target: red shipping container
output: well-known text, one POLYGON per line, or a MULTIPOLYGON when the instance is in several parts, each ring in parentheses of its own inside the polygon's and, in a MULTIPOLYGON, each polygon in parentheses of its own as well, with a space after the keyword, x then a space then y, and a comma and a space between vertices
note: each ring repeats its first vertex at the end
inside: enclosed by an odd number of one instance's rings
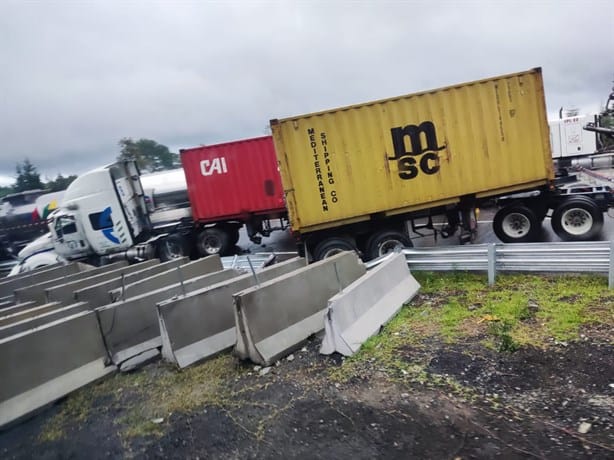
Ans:
POLYGON ((245 220, 251 215, 261 215, 275 218, 286 213, 283 189, 271 135, 257 138, 180 150, 181 159, 187 182, 188 191, 194 221, 203 223, 214 222, 222 220, 245 220))

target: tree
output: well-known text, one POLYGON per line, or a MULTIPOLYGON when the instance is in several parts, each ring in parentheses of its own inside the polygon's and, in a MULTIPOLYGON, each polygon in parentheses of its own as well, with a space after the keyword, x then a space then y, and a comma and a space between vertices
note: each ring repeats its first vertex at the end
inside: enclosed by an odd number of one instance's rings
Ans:
POLYGON ((15 193, 14 192, 14 190, 12 186, 0 186, 0 198, 1 198, 9 194, 15 193))
POLYGON ((45 188, 50 192, 55 192, 65 190, 77 177, 77 175, 72 175, 65 177, 59 172, 55 180, 48 181, 45 185, 45 188))
POLYGON ((20 192, 35 189, 44 189, 44 186, 40 179, 40 175, 37 171, 36 167, 26 158, 23 162, 16 165, 16 174, 17 172, 16 182, 13 188, 15 192, 20 192))
POLYGON ((142 172, 152 172, 176 168, 178 163, 178 155, 169 151, 168 147, 149 139, 140 139, 136 142, 131 138, 124 138, 119 141, 120 150, 120 154, 117 158, 118 161, 127 160, 135 160, 139 168, 142 172))

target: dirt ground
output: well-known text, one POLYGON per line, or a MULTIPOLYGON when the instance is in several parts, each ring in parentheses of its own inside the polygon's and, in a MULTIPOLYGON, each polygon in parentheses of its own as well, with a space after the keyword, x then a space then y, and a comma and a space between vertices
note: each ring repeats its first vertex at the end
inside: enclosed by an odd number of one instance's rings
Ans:
MULTIPOLYGON (((484 347, 477 342, 447 344, 435 341, 405 348, 398 358, 413 363, 425 363, 424 372, 417 374, 402 372, 397 375, 368 361, 359 365, 345 381, 329 371, 342 369, 345 363, 339 356, 325 357, 318 354, 319 340, 311 340, 306 346, 267 371, 245 364, 235 364, 235 377, 224 379, 223 398, 149 421, 152 430, 127 434, 131 419, 125 415, 153 403, 146 385, 176 371, 158 360, 127 377, 117 377, 112 385, 100 382, 85 389, 76 402, 91 395, 87 412, 65 412, 72 395, 31 419, 0 433, 0 458, 227 458, 424 458, 441 459, 498 458, 605 459, 614 457, 614 360, 607 330, 586 330, 581 341, 556 345, 545 351, 526 347, 513 353, 500 353, 484 347), (55 440, 45 434, 54 420, 61 425, 55 440)), ((229 355, 218 358, 224 366, 235 361, 229 355)))

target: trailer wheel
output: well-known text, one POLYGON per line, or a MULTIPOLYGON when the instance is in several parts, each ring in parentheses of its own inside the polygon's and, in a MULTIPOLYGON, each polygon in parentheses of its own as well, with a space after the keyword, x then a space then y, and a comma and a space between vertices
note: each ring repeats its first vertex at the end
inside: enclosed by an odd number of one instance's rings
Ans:
POLYGON ((603 215, 596 203, 588 197, 577 196, 568 199, 563 202, 554 210, 551 221, 552 228, 557 235, 564 241, 581 241, 593 239, 598 235, 602 228, 603 224, 603 215))
POLYGON ((320 242, 316 247, 314 251, 314 257, 315 261, 324 259, 332 256, 344 251, 355 251, 355 246, 349 238, 339 237, 331 237, 320 242))
POLYGON ((216 227, 202 229, 197 238, 197 250, 201 256, 208 256, 218 254, 222 256, 227 254, 231 247, 230 239, 228 233, 216 227))
POLYGON ((185 239, 180 236, 181 235, 170 235, 161 240, 158 244, 158 254, 161 261, 164 262, 174 259, 184 257, 189 255, 189 251, 185 239))
POLYGON ((530 242, 536 240, 540 230, 540 221, 531 209, 523 205, 509 205, 501 209, 495 214, 493 222, 493 229, 497 237, 504 243, 525 242, 530 242))
POLYGON ((368 240, 366 246, 368 258, 373 259, 394 251, 399 248, 409 247, 413 247, 411 240, 404 233, 397 231, 384 230, 373 234, 368 240))

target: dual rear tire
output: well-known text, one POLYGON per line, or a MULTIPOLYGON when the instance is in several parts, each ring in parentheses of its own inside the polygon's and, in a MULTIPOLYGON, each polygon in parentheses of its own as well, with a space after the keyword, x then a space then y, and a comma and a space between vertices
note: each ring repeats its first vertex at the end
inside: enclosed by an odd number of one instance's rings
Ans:
MULTIPOLYGON (((391 230, 383 230, 373 233, 367 240, 363 251, 367 260, 373 259, 406 247, 413 247, 413 244, 407 235, 399 231, 391 230)), ((318 243, 313 251, 313 256, 315 260, 321 260, 332 256, 344 251, 353 251, 360 252, 353 238, 346 236, 336 236, 327 238, 318 243)))
MULTIPOLYGON (((555 208, 551 218, 551 225, 556 235, 564 241, 584 241, 594 239, 602 229, 603 223, 603 214, 597 205, 592 199, 582 196, 577 196, 566 199, 555 208)), ((532 242, 537 240, 541 231, 542 218, 532 209, 522 204, 511 204, 498 211, 494 218, 493 228, 496 235, 503 243, 526 242, 532 242)))

